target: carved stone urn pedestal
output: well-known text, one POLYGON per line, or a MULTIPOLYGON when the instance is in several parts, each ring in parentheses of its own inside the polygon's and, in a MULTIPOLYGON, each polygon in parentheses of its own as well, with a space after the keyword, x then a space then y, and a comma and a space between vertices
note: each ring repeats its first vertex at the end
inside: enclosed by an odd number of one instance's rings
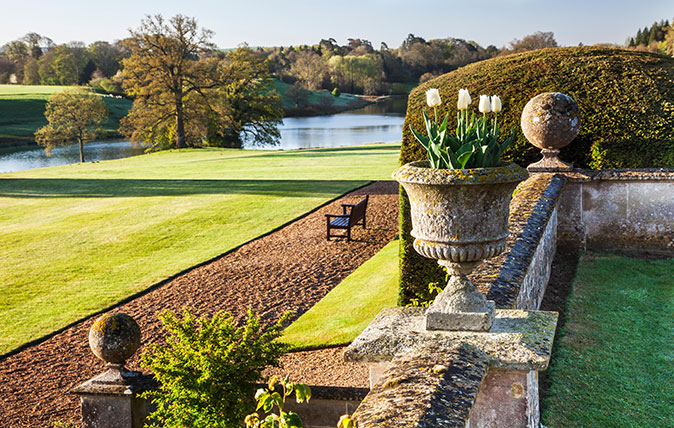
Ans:
POLYGON ((508 225, 509 204, 516 185, 529 176, 526 170, 514 164, 509 164, 497 167, 460 170, 431 169, 426 161, 406 164, 394 172, 393 177, 403 186, 409 197, 411 210, 413 245, 416 251, 423 256, 434 259, 447 268, 450 275, 448 284, 426 311, 426 330, 436 330, 489 331, 494 318, 494 302, 487 301, 466 276, 484 259, 496 256, 505 250, 508 225))

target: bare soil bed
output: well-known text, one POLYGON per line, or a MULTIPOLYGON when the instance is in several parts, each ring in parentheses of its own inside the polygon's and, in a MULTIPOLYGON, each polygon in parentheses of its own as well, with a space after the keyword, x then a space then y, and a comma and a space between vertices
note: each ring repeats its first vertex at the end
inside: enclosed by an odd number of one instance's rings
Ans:
MULTIPOLYGON (((132 315, 140 325, 144 344, 157 340, 163 334, 155 313, 165 309, 177 311, 188 305, 198 314, 212 314, 221 310, 229 311, 238 321, 245 319, 248 308, 252 308, 267 323, 271 323, 286 311, 291 310, 299 317, 360 265, 375 254, 396 236, 398 229, 398 185, 394 182, 376 182, 349 194, 270 234, 250 242, 212 262, 193 269, 112 310, 132 315), (341 213, 340 203, 356 203, 365 193, 370 195, 367 217, 367 230, 357 227, 352 230, 352 241, 336 240, 326 241, 325 213, 341 213)), ((88 347, 88 330, 96 317, 91 317, 37 344, 8 357, 0 362, 0 427, 41 427, 57 421, 79 421, 79 399, 68 392, 74 387, 104 370, 104 364, 93 356, 88 347)), ((316 385, 351 386, 367 386, 367 371, 364 366, 342 363, 340 347, 318 351, 297 353, 285 357, 286 370, 292 374, 294 380, 316 385)), ((127 367, 139 370, 137 354, 127 367)))

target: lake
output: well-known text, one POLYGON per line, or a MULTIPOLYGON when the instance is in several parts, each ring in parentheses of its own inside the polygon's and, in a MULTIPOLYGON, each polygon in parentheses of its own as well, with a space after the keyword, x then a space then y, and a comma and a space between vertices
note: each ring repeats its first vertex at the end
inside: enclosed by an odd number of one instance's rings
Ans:
MULTIPOLYGON (((290 118, 285 118, 279 129, 281 136, 280 144, 273 146, 258 146, 243 144, 245 149, 284 150, 307 148, 348 146, 379 142, 396 142, 401 140, 402 129, 406 107, 406 97, 396 97, 359 109, 333 115, 290 118)), ((46 156, 43 149, 37 147, 9 148, 0 149, 0 172, 11 172, 42 167, 75 163, 79 162, 79 147, 75 144, 68 147, 60 147, 53 150, 51 158, 46 156)), ((124 158, 144 153, 144 149, 126 141, 98 141, 87 143, 84 148, 86 161, 95 161, 124 158)))

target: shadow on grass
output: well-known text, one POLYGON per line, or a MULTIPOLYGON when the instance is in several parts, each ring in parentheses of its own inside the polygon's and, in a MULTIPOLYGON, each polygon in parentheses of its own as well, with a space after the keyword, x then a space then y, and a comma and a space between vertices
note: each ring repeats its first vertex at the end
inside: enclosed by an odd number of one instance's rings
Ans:
POLYGON ((327 180, 175 180, 153 179, 39 179, 0 178, 0 197, 29 198, 79 198, 175 196, 209 194, 237 194, 268 195, 290 197, 324 196, 328 197, 365 184, 369 180, 343 180, 339 181, 327 180))
MULTIPOLYGON (((381 156, 385 151, 396 152, 399 150, 395 147, 391 147, 389 143, 383 143, 380 145, 344 146, 329 148, 320 148, 300 149, 282 150, 272 151, 265 153, 256 152, 256 150, 250 150, 251 154, 244 156, 238 156, 234 159, 239 160, 250 158, 264 159, 286 158, 290 156, 300 156, 304 158, 311 158, 332 156, 336 153, 340 154, 349 155, 357 154, 359 156, 381 156)), ((205 162, 218 162, 224 159, 212 159, 205 162)), ((204 162, 204 160, 199 160, 199 162, 204 162)))

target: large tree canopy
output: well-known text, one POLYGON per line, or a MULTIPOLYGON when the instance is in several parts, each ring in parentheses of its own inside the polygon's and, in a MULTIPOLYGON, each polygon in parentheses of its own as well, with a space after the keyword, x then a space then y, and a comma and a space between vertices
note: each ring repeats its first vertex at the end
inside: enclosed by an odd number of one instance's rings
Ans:
POLYGON ((131 31, 131 37, 125 42, 132 55, 123 60, 124 90, 135 99, 131 112, 122 122, 122 131, 133 140, 152 144, 159 147, 169 146, 173 142, 176 148, 207 144, 214 145, 241 146, 241 133, 249 133, 255 141, 274 142, 278 140, 277 124, 282 114, 279 96, 270 85, 270 77, 268 65, 246 47, 241 47, 220 58, 210 42, 212 32, 199 28, 195 19, 178 15, 165 22, 161 15, 145 18, 138 30, 131 31))

